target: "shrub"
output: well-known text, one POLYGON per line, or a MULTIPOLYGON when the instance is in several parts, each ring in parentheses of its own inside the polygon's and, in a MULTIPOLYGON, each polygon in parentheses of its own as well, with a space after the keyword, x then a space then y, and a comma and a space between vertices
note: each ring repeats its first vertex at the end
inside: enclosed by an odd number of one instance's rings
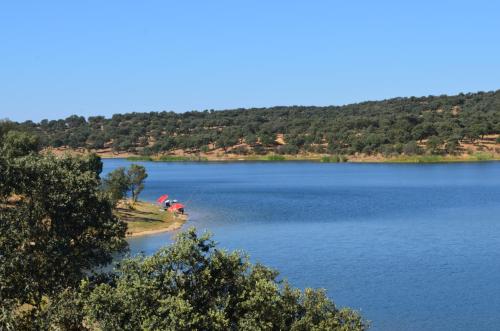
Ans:
POLYGON ((411 141, 403 146, 403 153, 407 155, 416 155, 421 153, 421 150, 417 143, 415 141, 411 141))
POLYGON ((303 292, 293 288, 285 281, 277 281, 278 272, 259 264, 255 265, 250 263, 247 256, 239 252, 228 252, 216 249, 215 242, 206 234, 199 237, 193 228, 186 232, 180 234, 173 245, 163 248, 151 257, 140 257, 123 261, 116 274, 110 281, 95 285, 89 282, 83 282, 81 289, 84 315, 89 323, 105 330, 137 330, 141 329, 156 330, 342 330, 366 330, 367 324, 358 313, 346 308, 340 309, 328 298, 323 290, 307 289, 303 292))

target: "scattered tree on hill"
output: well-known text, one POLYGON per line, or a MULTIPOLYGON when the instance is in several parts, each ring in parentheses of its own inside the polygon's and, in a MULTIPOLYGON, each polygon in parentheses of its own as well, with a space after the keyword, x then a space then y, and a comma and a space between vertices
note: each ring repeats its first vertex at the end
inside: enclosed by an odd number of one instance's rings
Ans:
POLYGON ((403 146, 402 151, 404 154, 409 155, 416 155, 421 153, 421 149, 415 141, 411 141, 409 142, 403 146))
MULTIPOLYGON (((256 154, 273 152, 276 146, 275 138, 283 133, 287 145, 296 146, 300 152, 325 152, 346 155, 356 153, 374 154, 379 153, 390 154, 401 153, 401 146, 416 141, 420 143, 433 136, 438 137, 443 143, 452 139, 458 141, 469 140, 474 141, 487 135, 500 133, 500 90, 492 92, 405 98, 397 98, 379 101, 357 103, 343 106, 311 107, 298 106, 177 113, 171 112, 160 112, 117 114, 108 119, 101 116, 85 119, 79 116, 72 116, 62 120, 44 120, 37 124, 29 121, 22 123, 2 122, 7 126, 11 126, 38 134, 42 146, 71 146, 75 148, 99 148, 109 145, 115 152, 130 151, 144 154, 172 152, 179 148, 191 153, 197 153, 205 146, 214 146, 230 152, 233 146, 243 141, 251 146, 250 151, 256 154)), ((440 153, 446 150, 442 148, 436 151, 440 153)), ((292 154, 297 149, 291 148, 292 154)))

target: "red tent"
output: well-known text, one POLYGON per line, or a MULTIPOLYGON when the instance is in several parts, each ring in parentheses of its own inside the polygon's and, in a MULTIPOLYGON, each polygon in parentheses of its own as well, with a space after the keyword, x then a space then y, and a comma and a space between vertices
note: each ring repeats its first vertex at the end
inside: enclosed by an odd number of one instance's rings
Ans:
POLYGON ((186 207, 183 204, 179 203, 175 203, 167 210, 172 211, 176 211, 180 209, 184 209, 186 207))
POLYGON ((156 200, 159 204, 160 204, 164 203, 168 198, 168 196, 169 195, 165 194, 161 196, 156 200))

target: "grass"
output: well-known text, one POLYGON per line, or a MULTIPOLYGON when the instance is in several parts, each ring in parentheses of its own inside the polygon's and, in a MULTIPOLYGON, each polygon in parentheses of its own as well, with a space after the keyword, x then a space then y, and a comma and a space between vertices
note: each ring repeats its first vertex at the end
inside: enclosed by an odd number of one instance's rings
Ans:
POLYGON ((120 203, 116 209, 115 207, 115 212, 116 216, 128 224, 127 235, 136 235, 145 232, 166 230, 173 230, 178 228, 185 222, 186 218, 184 215, 176 215, 170 212, 161 210, 160 207, 153 204, 141 201, 138 201, 129 207, 126 203, 120 203))
POLYGON ((406 156, 404 155, 386 159, 385 162, 402 163, 435 163, 458 162, 466 162, 489 161, 497 160, 499 159, 492 154, 482 152, 478 152, 473 154, 465 156, 441 155, 420 155, 406 156))
POLYGON ((269 155, 265 157, 265 160, 268 161, 284 161, 286 160, 285 156, 281 155, 269 155))
POLYGON ((472 155, 477 161, 487 161, 494 160, 496 159, 494 155, 489 153, 482 152, 478 152, 472 155))

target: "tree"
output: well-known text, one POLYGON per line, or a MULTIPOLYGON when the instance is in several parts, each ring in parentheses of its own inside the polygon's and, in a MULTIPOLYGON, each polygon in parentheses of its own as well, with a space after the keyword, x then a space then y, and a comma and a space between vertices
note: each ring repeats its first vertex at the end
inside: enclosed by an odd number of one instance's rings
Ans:
POLYGON ((411 155, 420 154, 421 151, 419 146, 418 145, 415 141, 411 141, 409 142, 403 146, 403 153, 407 155, 411 155))
POLYGON ((290 155, 296 154, 299 152, 299 148, 297 146, 290 144, 284 144, 286 145, 281 145, 276 148, 275 150, 277 154, 292 154, 290 155))
POLYGON ((251 133, 248 133, 250 134, 245 135, 244 139, 245 143, 251 146, 253 146, 257 143, 258 139, 258 138, 255 134, 251 133))
POLYGON ((126 170, 124 167, 120 167, 107 174, 106 178, 104 180, 104 189, 109 195, 111 202, 115 205, 120 200, 126 197, 130 187, 130 179, 126 172, 126 170))
POLYGON ((106 141, 104 135, 100 133, 97 133, 89 137, 90 143, 89 147, 95 149, 100 149, 104 148, 106 141))
POLYGON ((4 157, 13 158, 29 154, 38 152, 40 148, 39 137, 29 133, 12 130, 7 132, 3 138, 3 142, 1 148, 1 152, 4 157))
POLYGON ((234 145, 238 144, 239 140, 238 136, 233 132, 223 131, 217 139, 216 144, 219 148, 223 148, 225 152, 226 151, 228 147, 234 146, 234 145))
POLYGON ((74 287, 95 268, 110 263, 115 253, 123 251, 126 247, 125 235, 126 225, 114 216, 110 202, 100 189, 99 170, 95 157, 56 157, 51 155, 43 156, 31 154, 27 156, 6 159, 2 156, 0 175, 7 173, 12 180, 8 182, 10 192, 16 193, 20 198, 16 204, 0 205, 0 298, 2 307, 13 307, 10 312, 27 303, 31 309, 22 311, 21 315, 34 317, 41 310, 46 301, 64 289, 74 287))
POLYGON ((132 201, 136 202, 140 194, 144 187, 144 180, 148 177, 145 167, 133 163, 128 170, 123 167, 117 168, 109 173, 104 180, 103 185, 104 190, 108 195, 114 206, 120 200, 126 197, 128 192, 131 191, 132 201))
POLYGON ((439 154, 440 152, 440 148, 442 144, 442 140, 438 137, 436 136, 432 136, 428 138, 426 145, 428 151, 432 154, 439 154))
POLYGON ((129 179, 129 186, 131 193, 133 202, 136 202, 140 194, 144 187, 144 181, 148 176, 145 167, 137 164, 132 164, 127 172, 127 175, 129 179))
POLYGON ((186 151, 198 151, 204 146, 216 146, 227 151, 233 146, 243 142, 253 147, 263 145, 262 153, 267 153, 277 146, 276 138, 283 134, 287 144, 297 146, 300 152, 321 152, 326 147, 330 153, 349 154, 359 152, 369 154, 384 153, 388 154, 399 153, 391 147, 401 143, 401 147, 413 141, 422 142, 435 135, 445 142, 452 138, 461 141, 468 139, 473 141, 486 135, 500 133, 500 90, 492 92, 468 94, 453 96, 433 96, 417 98, 399 98, 339 106, 316 107, 312 106, 298 106, 243 109, 203 112, 194 111, 181 114, 170 112, 161 112, 117 114, 111 118, 95 117, 86 121, 80 116, 72 116, 64 120, 44 120, 39 123, 29 121, 18 123, 0 120, 0 137, 10 130, 16 130, 36 133, 42 145, 57 147, 67 145, 77 148, 100 148, 109 145, 115 153, 151 147, 145 153, 160 153, 180 148, 186 151))
POLYGON ((458 140, 454 139, 449 139, 446 143, 445 148, 447 153, 453 155, 458 153, 460 145, 458 140))
POLYGON ((467 133, 468 137, 473 141, 480 138, 482 139, 483 137, 487 132, 487 126, 483 123, 475 123, 470 126, 467 133))
POLYGON ((259 140, 262 145, 265 146, 270 146, 275 144, 275 139, 274 135, 269 134, 264 132, 261 132, 259 136, 259 140))
POLYGON ((81 299, 83 315, 88 324, 104 330, 295 330, 365 330, 368 326, 359 314, 349 309, 339 309, 326 296, 324 291, 307 289, 303 292, 293 288, 286 282, 277 280, 277 272, 259 264, 253 266, 246 256, 238 252, 229 252, 218 250, 208 234, 198 236, 193 228, 178 236, 174 244, 162 249, 151 257, 141 257, 124 260, 113 278, 97 285, 87 281, 83 282, 78 295, 81 299))
POLYGON ((12 173, 12 168, 9 164, 9 161, 15 158, 31 154, 37 153, 40 146, 38 137, 29 133, 25 132, 16 131, 12 129, 11 122, 0 123, 0 150, 0 200, 8 198, 12 192, 15 184, 17 180, 12 173))
POLYGON ((3 138, 7 133, 8 132, 15 129, 17 125, 17 123, 13 122, 8 119, 0 119, 0 139, 4 139, 3 138))

